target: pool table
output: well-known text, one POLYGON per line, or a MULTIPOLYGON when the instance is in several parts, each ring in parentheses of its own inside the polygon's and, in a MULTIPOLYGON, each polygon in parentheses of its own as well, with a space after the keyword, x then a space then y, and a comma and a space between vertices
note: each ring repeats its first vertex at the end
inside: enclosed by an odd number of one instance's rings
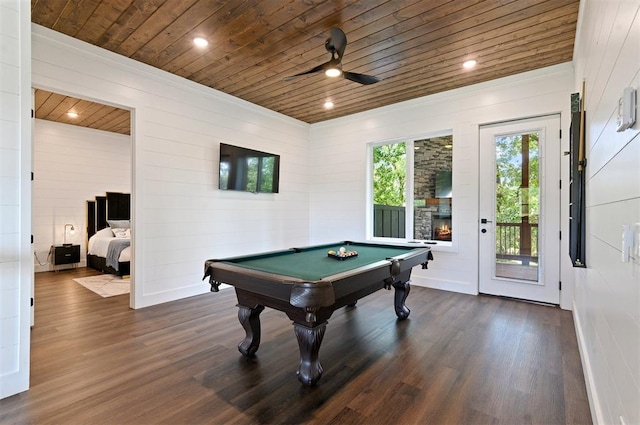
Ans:
POLYGON ((382 288, 395 289, 394 304, 396 314, 399 320, 407 319, 410 311, 404 303, 410 291, 409 280, 413 266, 420 265, 426 269, 429 260, 433 258, 429 247, 410 245, 341 241, 335 243, 221 259, 212 259, 205 262, 205 278, 209 277, 212 292, 217 292, 220 284, 225 283, 235 287, 239 307, 238 318, 246 333, 244 340, 239 343, 238 350, 246 357, 254 356, 260 344, 260 314, 266 306, 282 311, 292 320, 300 351, 300 361, 297 373, 298 378, 304 385, 311 386, 317 383, 323 372, 318 355, 328 320, 335 310, 344 306, 354 306, 358 300, 382 288), (342 258, 339 253, 341 247, 352 256, 342 258), (331 256, 328 251, 336 251, 331 256))

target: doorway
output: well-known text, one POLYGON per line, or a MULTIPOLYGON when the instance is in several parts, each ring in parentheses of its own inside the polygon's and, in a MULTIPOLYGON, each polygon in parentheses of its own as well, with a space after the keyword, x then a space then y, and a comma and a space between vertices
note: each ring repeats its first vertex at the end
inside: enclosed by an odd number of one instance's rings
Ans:
POLYGON ((504 296, 559 305, 560 243, 560 115, 546 116, 484 126, 480 127, 479 206, 479 293, 504 296))
MULTIPOLYGON (((107 218, 132 220, 128 197, 133 187, 133 113, 131 109, 100 101, 86 99, 71 93, 63 93, 41 88, 33 88, 32 106, 36 120, 32 120, 32 161, 35 178, 32 182, 32 194, 34 233, 33 249, 36 257, 35 271, 63 270, 80 266, 85 253, 89 254, 92 236, 96 231, 96 222, 104 222, 107 218), (127 193, 127 204, 117 217, 106 212, 114 203, 108 200, 110 192, 127 193), (72 249, 78 254, 70 261, 58 262, 50 252, 56 252, 61 248, 72 249), (101 198, 103 208, 95 207, 95 198, 101 198), (56 268, 55 264, 63 264, 62 268, 56 268)), ((90 278, 85 276, 68 276, 72 280, 101 294, 113 294, 104 283, 113 285, 120 293, 125 283, 130 287, 129 304, 134 305, 132 270, 133 233, 129 232, 121 239, 129 239, 130 247, 123 247, 116 264, 110 271, 103 264, 98 266, 91 262, 97 276, 90 282, 79 282, 90 278)), ((101 240, 92 249, 107 253, 109 241, 101 240)), ((106 253, 91 252, 95 256, 106 257, 106 253)))

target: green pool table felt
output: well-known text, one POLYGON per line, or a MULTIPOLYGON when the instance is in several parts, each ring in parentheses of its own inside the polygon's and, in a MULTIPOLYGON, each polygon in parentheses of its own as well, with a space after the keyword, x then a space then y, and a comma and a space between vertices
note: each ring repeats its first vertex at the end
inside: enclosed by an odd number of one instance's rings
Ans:
POLYGON ((409 253, 416 248, 408 247, 353 245, 327 245, 304 249, 299 252, 289 251, 284 251, 243 258, 237 258, 228 262, 240 266, 264 272, 288 276, 306 281, 316 281, 332 275, 344 272, 393 257, 409 253), (329 250, 338 251, 341 246, 345 247, 349 251, 357 251, 358 256, 341 260, 329 258, 327 254, 329 250))

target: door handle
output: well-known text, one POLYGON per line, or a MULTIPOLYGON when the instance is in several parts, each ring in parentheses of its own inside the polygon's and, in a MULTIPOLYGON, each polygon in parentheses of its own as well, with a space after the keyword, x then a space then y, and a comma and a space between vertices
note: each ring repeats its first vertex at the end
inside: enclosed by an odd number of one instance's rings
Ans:
POLYGON ((491 223, 493 222, 484 218, 482 218, 481 221, 482 224, 491 223))

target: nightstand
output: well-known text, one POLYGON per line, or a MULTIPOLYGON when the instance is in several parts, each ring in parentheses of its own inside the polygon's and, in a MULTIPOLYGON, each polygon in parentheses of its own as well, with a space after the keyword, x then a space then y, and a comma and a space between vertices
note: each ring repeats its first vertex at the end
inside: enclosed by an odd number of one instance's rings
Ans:
POLYGON ((76 264, 80 262, 80 245, 56 245, 51 247, 53 254, 53 261, 54 271, 56 271, 55 266, 59 265, 70 264, 76 264))

